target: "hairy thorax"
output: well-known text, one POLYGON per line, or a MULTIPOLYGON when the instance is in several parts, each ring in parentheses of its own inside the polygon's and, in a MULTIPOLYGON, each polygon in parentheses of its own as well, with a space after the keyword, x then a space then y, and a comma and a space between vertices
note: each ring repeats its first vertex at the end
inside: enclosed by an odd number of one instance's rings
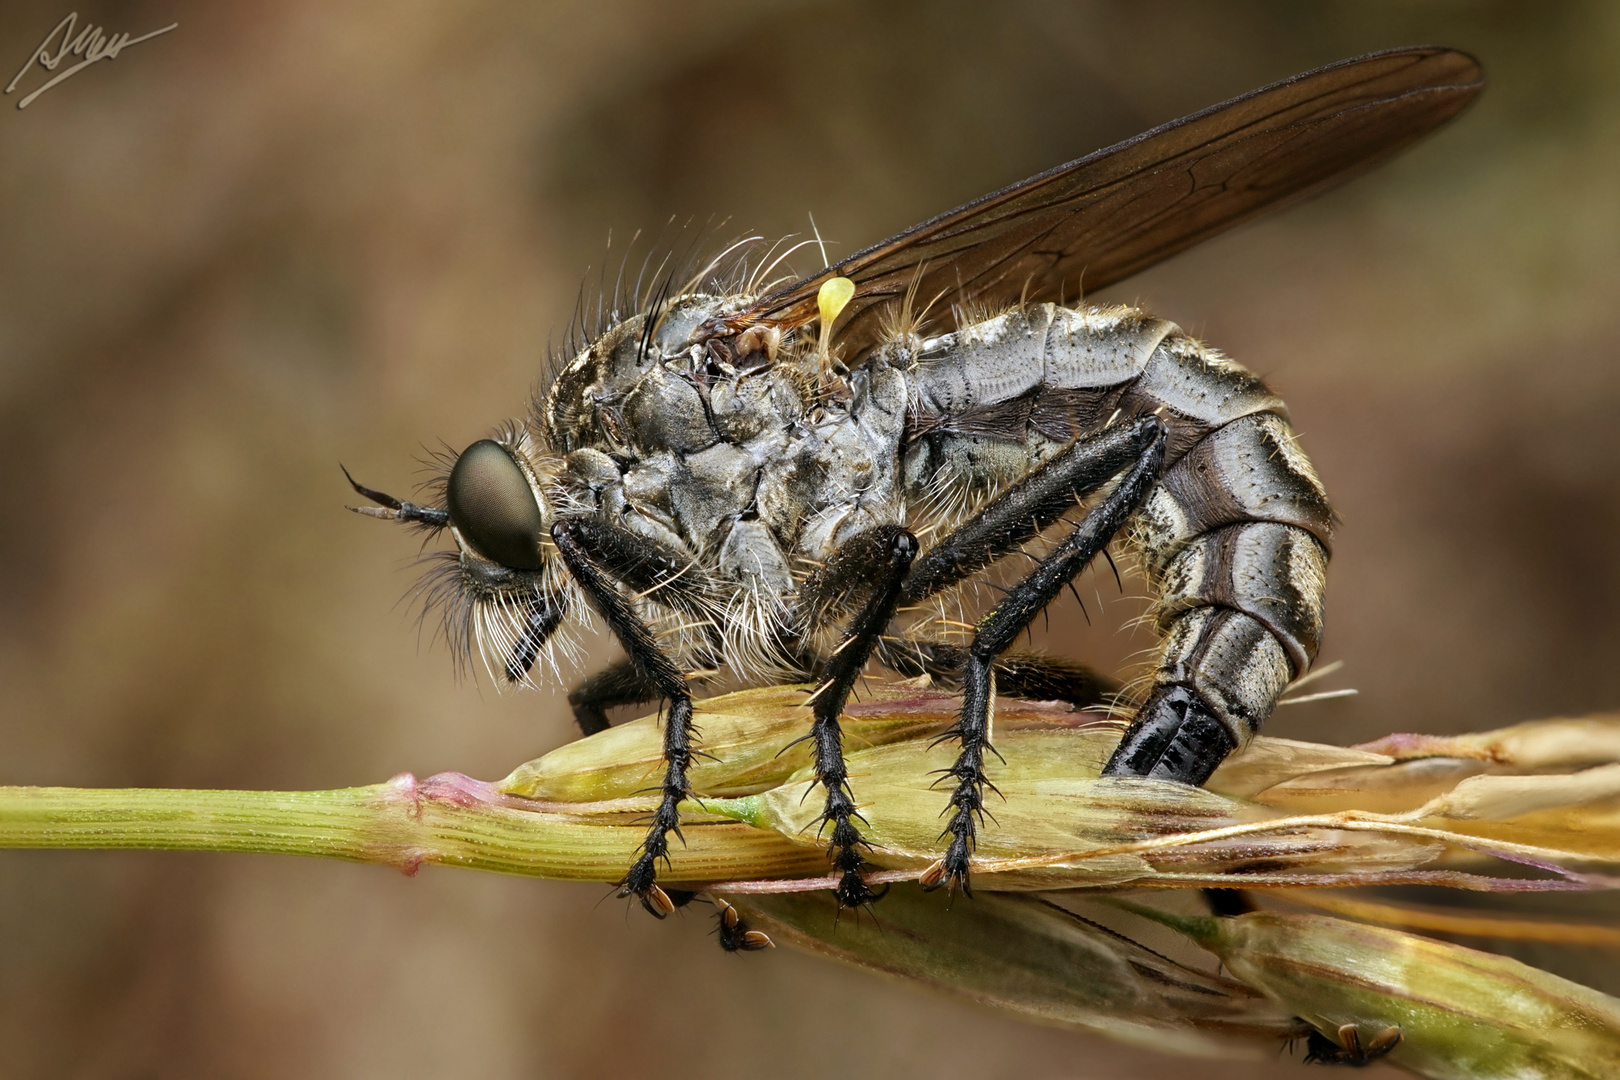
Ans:
POLYGON ((897 467, 909 400, 906 375, 877 357, 828 386, 820 386, 787 358, 756 370, 718 370, 688 338, 703 318, 746 299, 697 296, 668 312, 648 335, 639 317, 618 325, 570 363, 558 376, 544 399, 539 425, 564 462, 559 479, 571 507, 609 516, 640 535, 687 553, 716 578, 787 602, 798 579, 850 537, 874 526, 899 522, 906 516, 897 467))
POLYGON ((707 317, 746 305, 748 298, 695 295, 678 300, 650 329, 636 316, 599 337, 558 374, 531 428, 558 458, 559 513, 600 515, 690 560, 691 573, 710 582, 732 667, 792 670, 791 653, 823 632, 827 610, 800 610, 806 578, 850 540, 879 526, 907 524, 925 542, 963 523, 1085 435, 1145 413, 1159 415, 1168 431, 1163 474, 1134 520, 1132 539, 1166 636, 1205 617, 1211 600, 1236 613, 1257 644, 1241 642, 1243 672, 1265 671, 1264 686, 1226 696, 1265 702, 1314 655, 1320 635, 1320 576, 1331 534, 1331 512, 1312 468, 1295 446, 1283 403, 1250 371, 1139 309, 1035 305, 959 319, 959 329, 927 339, 899 328, 850 366, 821 367, 807 342, 780 341, 774 355, 752 354, 729 364, 691 338, 707 317))

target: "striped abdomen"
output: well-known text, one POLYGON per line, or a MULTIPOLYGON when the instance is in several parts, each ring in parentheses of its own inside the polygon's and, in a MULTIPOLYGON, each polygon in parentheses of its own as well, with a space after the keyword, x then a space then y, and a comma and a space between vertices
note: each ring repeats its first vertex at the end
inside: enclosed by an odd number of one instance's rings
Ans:
POLYGON ((1287 682, 1306 672, 1320 645, 1324 586, 1333 515, 1320 483, 1294 440, 1283 403, 1251 372, 1181 333, 1176 326, 1131 308, 1077 310, 1046 305, 1009 313, 927 342, 909 377, 915 392, 907 424, 904 472, 911 499, 937 498, 940 490, 970 492, 962 501, 969 507, 1053 456, 1076 437, 1118 418, 1157 412, 1170 429, 1164 473, 1134 520, 1134 538, 1159 608, 1157 622, 1165 645, 1153 679, 1156 687, 1186 686, 1204 700, 1241 747, 1271 711, 1287 682))

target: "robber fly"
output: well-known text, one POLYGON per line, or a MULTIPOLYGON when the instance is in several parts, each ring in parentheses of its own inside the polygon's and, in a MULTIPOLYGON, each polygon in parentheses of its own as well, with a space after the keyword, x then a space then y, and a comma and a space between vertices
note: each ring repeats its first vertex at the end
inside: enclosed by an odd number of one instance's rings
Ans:
POLYGON ((841 748, 839 715, 868 660, 961 689, 942 854, 923 883, 965 888, 992 768, 991 719, 996 694, 1096 704, 1112 686, 1073 661, 1009 650, 1019 633, 1112 541, 1133 550, 1155 602, 1160 657, 1105 773, 1198 784, 1257 731, 1290 681, 1306 673, 1319 647, 1333 514, 1278 397, 1248 370, 1144 310, 1080 305, 1078 291, 1112 284, 1279 202, 1314 193, 1402 149, 1458 114, 1484 86, 1478 62, 1459 51, 1416 47, 1355 58, 1260 89, 978 199, 789 285, 760 284, 769 271, 704 273, 682 285, 667 276, 564 357, 527 417, 451 456, 427 506, 355 485, 373 514, 450 535, 426 589, 444 608, 451 643, 510 682, 527 682, 593 611, 604 620, 628 656, 577 686, 569 700, 586 735, 605 728, 608 707, 664 700, 662 796, 645 841, 618 888, 661 917, 674 905, 657 883, 697 745, 690 685, 700 677, 811 681, 809 731, 841 906, 870 902, 858 815, 841 748), (952 620, 921 614, 1037 540, 1043 552, 967 635, 945 632, 952 620))

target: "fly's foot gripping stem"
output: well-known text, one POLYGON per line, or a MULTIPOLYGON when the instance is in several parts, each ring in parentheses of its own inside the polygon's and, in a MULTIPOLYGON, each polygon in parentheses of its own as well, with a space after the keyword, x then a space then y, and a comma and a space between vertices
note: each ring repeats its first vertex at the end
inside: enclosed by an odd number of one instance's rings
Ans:
POLYGON ((624 648, 630 662, 656 694, 669 702, 663 732, 664 777, 657 790, 662 794, 640 854, 619 884, 620 897, 636 896, 648 912, 661 919, 674 910, 674 902, 656 883, 658 861, 668 861, 668 834, 679 836, 679 804, 688 793, 687 771, 692 763, 697 733, 693 722, 694 710, 686 679, 674 660, 660 647, 650 629, 636 614, 629 600, 615 586, 615 582, 632 578, 615 557, 620 547, 632 552, 645 549, 645 544, 613 527, 588 520, 568 520, 553 527, 553 540, 568 570, 624 648))
MULTIPOLYGON (((990 656, 985 655, 968 664, 964 672, 962 713, 959 722, 940 736, 940 741, 957 740, 961 746, 957 759, 936 782, 936 786, 955 780, 955 785, 946 812, 951 817, 940 839, 951 837, 945 855, 924 875, 923 886, 928 890, 944 887, 971 895, 969 867, 977 836, 977 828, 984 818, 984 789, 995 790, 984 770, 985 753, 996 753, 989 741, 989 717, 995 692, 995 678, 990 656)), ((974 654, 989 652, 975 645, 974 654)))
POLYGON ((824 835, 830 826, 828 855, 840 877, 834 891, 841 908, 859 908, 879 897, 860 874, 866 862, 861 850, 868 847, 855 823, 860 817, 850 787, 842 750, 839 718, 854 684, 896 611, 904 582, 921 545, 910 531, 898 526, 882 526, 852 538, 830 564, 817 587, 823 591, 870 583, 868 598, 845 632, 844 639, 828 658, 821 681, 809 702, 813 715, 811 734, 817 779, 827 793, 820 826, 824 835))

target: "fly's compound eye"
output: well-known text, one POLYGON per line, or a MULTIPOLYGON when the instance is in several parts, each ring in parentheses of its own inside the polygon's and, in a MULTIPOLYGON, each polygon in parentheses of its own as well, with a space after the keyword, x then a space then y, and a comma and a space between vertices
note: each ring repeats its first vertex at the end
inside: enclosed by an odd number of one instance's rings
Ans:
POLYGON ((495 441, 485 439, 471 444, 458 458, 450 474, 447 486, 448 511, 451 521, 478 553, 505 567, 520 570, 539 570, 543 565, 539 544, 544 528, 539 506, 527 479, 508 450, 495 441))

